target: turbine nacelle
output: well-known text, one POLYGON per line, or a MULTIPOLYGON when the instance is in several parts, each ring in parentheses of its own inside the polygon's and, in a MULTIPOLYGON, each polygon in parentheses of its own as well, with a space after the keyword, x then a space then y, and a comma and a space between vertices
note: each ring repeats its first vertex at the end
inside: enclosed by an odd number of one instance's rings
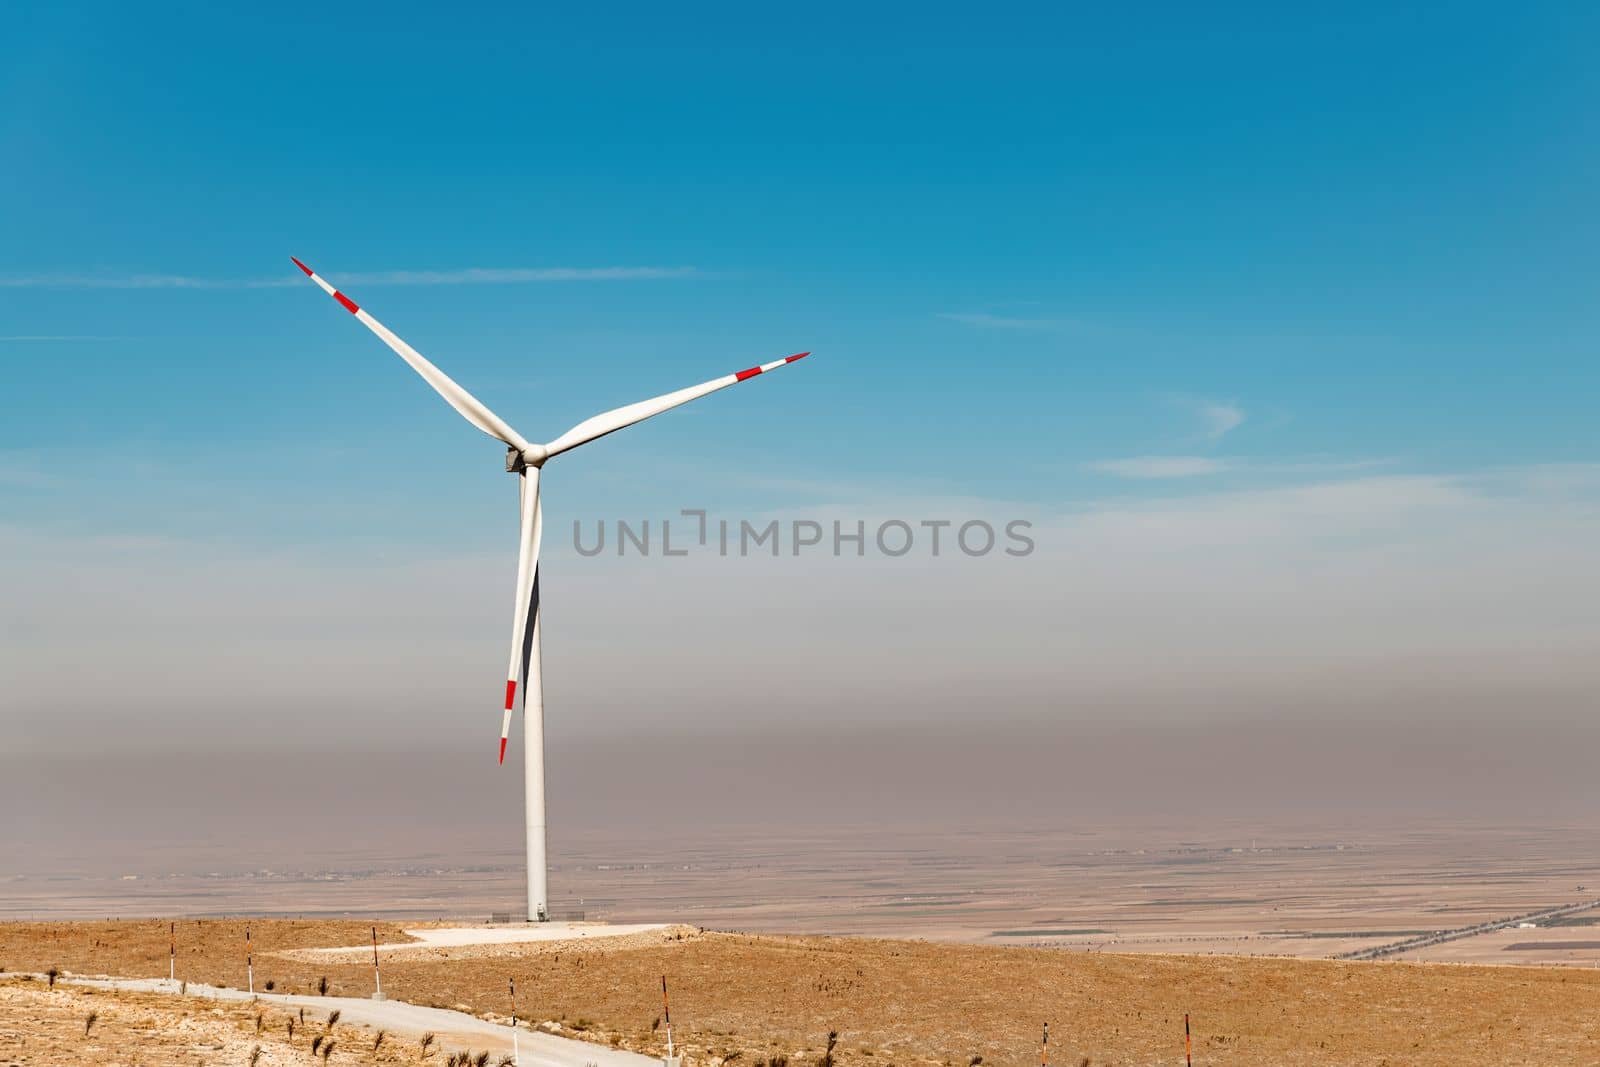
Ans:
POLYGON ((549 451, 542 445, 532 445, 520 450, 514 446, 508 446, 506 457, 506 472, 511 473, 521 473, 529 468, 540 469, 549 458, 549 451))

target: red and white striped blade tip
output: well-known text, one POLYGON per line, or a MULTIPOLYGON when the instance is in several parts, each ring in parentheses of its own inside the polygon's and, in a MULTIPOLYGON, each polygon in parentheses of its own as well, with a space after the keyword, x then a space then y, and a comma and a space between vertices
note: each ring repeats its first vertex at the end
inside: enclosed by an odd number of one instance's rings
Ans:
POLYGON ((792 355, 786 358, 786 362, 793 362, 811 355, 810 351, 807 351, 792 355))
POLYGON ((501 764, 503 764, 512 714, 514 709, 517 684, 515 679, 507 680, 505 692, 505 714, 503 719, 499 758, 501 764))

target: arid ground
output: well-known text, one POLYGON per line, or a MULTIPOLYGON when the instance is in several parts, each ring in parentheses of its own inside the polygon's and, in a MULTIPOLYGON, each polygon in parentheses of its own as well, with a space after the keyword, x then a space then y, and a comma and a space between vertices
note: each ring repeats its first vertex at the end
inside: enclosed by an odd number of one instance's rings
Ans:
MULTIPOLYGON (((525 1014, 565 1034, 656 1054, 664 1049, 658 983, 671 979, 675 1035, 697 1067, 815 1062, 830 1030, 840 1031, 836 1062, 846 1065, 1036 1064, 1040 1024, 1052 1022, 1052 1065, 1180 1063, 1182 1013, 1192 1013, 1197 1064, 1600 1064, 1600 909, 1412 949, 1380 964, 1330 960, 1328 956, 1600 899, 1600 830, 1585 823, 1265 819, 1089 822, 1038 829, 845 828, 588 833, 556 845, 556 906, 614 922, 665 921, 730 932, 631 938, 607 945, 562 943, 395 952, 384 961, 384 991, 398 1000, 504 1016, 507 979, 516 978, 525 1014)), ((451 851, 419 856, 410 837, 372 838, 357 848, 308 835, 300 842, 216 835, 157 849, 137 838, 52 855, 49 841, 12 851, 0 879, 0 912, 15 922, 0 922, 0 968, 159 978, 168 972, 167 915, 179 915, 179 978, 243 988, 243 914, 278 916, 253 920, 257 988, 296 993, 370 994, 373 974, 363 953, 331 957, 306 950, 369 943, 375 914, 379 939, 402 942, 417 916, 485 919, 521 899, 521 853, 464 834, 450 836, 451 851)), ((74 1037, 89 1009, 78 998, 129 996, 142 1036, 138 1063, 239 1063, 232 1006, 219 1017, 158 998, 32 987, 7 983, 0 1063, 83 1062, 74 1037), (156 1053, 187 1026, 209 1035, 156 1053), (26 1057, 8 1042, 33 1040, 26 1057)), ((333 1062, 357 1062, 360 1042, 338 1043, 333 1062)), ((266 1046, 261 1061, 304 1054, 309 1050, 266 1046)), ((111 1036, 122 1017, 102 1009, 111 1036)))
POLYGON ((297 1012, 245 1003, 221 1003, 149 993, 108 992, 59 984, 52 989, 45 980, 0 980, 0 1061, 8 1064, 138 1064, 147 1067, 193 1067, 198 1064, 314 1065, 323 1045, 331 1038, 334 1046, 327 1062, 405 1065, 440 1062, 441 1056, 426 1057, 417 1042, 377 1038, 376 1032, 345 1024, 326 1025, 326 1015, 301 1024, 297 1012))
MULTIPOLYGON (((567 942, 508 945, 453 958, 448 951, 386 961, 382 981, 389 997, 503 1017, 508 979, 515 976, 527 1016, 606 1044, 657 1052, 662 1045, 659 978, 672 983, 675 1035, 695 1064, 816 1061, 830 1029, 840 1032, 836 1061, 847 1065, 970 1064, 975 1055, 996 1066, 1037 1062, 1039 1025, 1050 1020, 1054 1063, 1136 1064, 1181 1062, 1183 1013, 1193 1014, 1197 1063, 1265 1067, 1288 1064, 1535 1065, 1600 1063, 1600 972, 1589 969, 1120 954, 853 938, 669 932, 656 941, 631 939, 629 948, 567 942)), ((167 973, 168 924, 161 921, 0 924, 0 963, 6 970, 160 977, 167 973)), ((360 944, 371 937, 370 922, 253 920, 257 986, 306 994, 327 978, 329 993, 362 996, 372 989, 371 964, 307 962, 297 949, 360 944)), ((10 989, 0 1052, 21 1064, 82 1062, 77 1043, 91 995, 47 990, 37 979, 10 989), (24 1060, 19 1035, 33 1043, 24 1060)), ((184 920, 179 925, 179 977, 211 984, 244 985, 243 921, 184 920)), ((140 1056, 147 1063, 243 1062, 235 1055, 250 1045, 249 1017, 226 1007, 180 1053, 140 1056)), ((136 1037, 139 1011, 167 1011, 139 996, 104 1017, 136 1037)), ((339 1041, 333 1062, 368 1062, 360 1040, 339 1041)), ((406 940, 399 925, 379 924, 381 940, 406 940)), ((143 1031, 166 1035, 172 1021, 143 1031)))

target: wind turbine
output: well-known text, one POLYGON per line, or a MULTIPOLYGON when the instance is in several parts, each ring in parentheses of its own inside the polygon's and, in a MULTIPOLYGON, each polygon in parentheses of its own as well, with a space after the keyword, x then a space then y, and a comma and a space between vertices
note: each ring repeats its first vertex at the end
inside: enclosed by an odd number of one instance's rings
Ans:
POLYGON ((590 417, 547 444, 533 444, 366 311, 293 256, 295 265, 410 365, 443 399, 476 428, 506 444, 506 471, 519 475, 520 533, 511 645, 498 758, 503 765, 512 716, 519 695, 524 703, 526 840, 528 863, 528 921, 545 921, 549 917, 547 896, 542 682, 541 678, 538 564, 542 525, 539 488, 540 470, 549 459, 660 413, 805 357, 803 352, 590 417))

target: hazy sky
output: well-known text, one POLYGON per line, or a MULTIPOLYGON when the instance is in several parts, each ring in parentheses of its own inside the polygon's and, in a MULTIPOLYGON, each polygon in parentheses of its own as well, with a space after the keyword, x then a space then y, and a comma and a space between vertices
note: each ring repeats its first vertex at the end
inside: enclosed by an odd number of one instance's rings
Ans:
POLYGON ((622 737, 823 737, 980 724, 1012 749, 1038 729, 1067 746, 1077 726, 1300 724, 1303 751, 1328 755, 1327 730, 1587 721, 1600 677, 1600 450, 1595 449, 1597 101, 1594 9, 1577 5, 1455 7, 1447 18, 1364 4, 1302 18, 1273 5, 1155 11, 844 9, 459 13, 348 5, 254 13, 71 4, 9 6, 0 20, 0 751, 48 754, 311 744, 495 750, 514 569, 515 495, 500 454, 290 265, 293 253, 325 273, 534 440, 548 440, 592 412, 807 348, 815 358, 558 459, 546 471, 545 657, 552 749, 622 737), (572 521, 662 520, 688 508, 758 522, 1030 521, 1031 555, 911 554, 635 557, 574 552, 572 521))

